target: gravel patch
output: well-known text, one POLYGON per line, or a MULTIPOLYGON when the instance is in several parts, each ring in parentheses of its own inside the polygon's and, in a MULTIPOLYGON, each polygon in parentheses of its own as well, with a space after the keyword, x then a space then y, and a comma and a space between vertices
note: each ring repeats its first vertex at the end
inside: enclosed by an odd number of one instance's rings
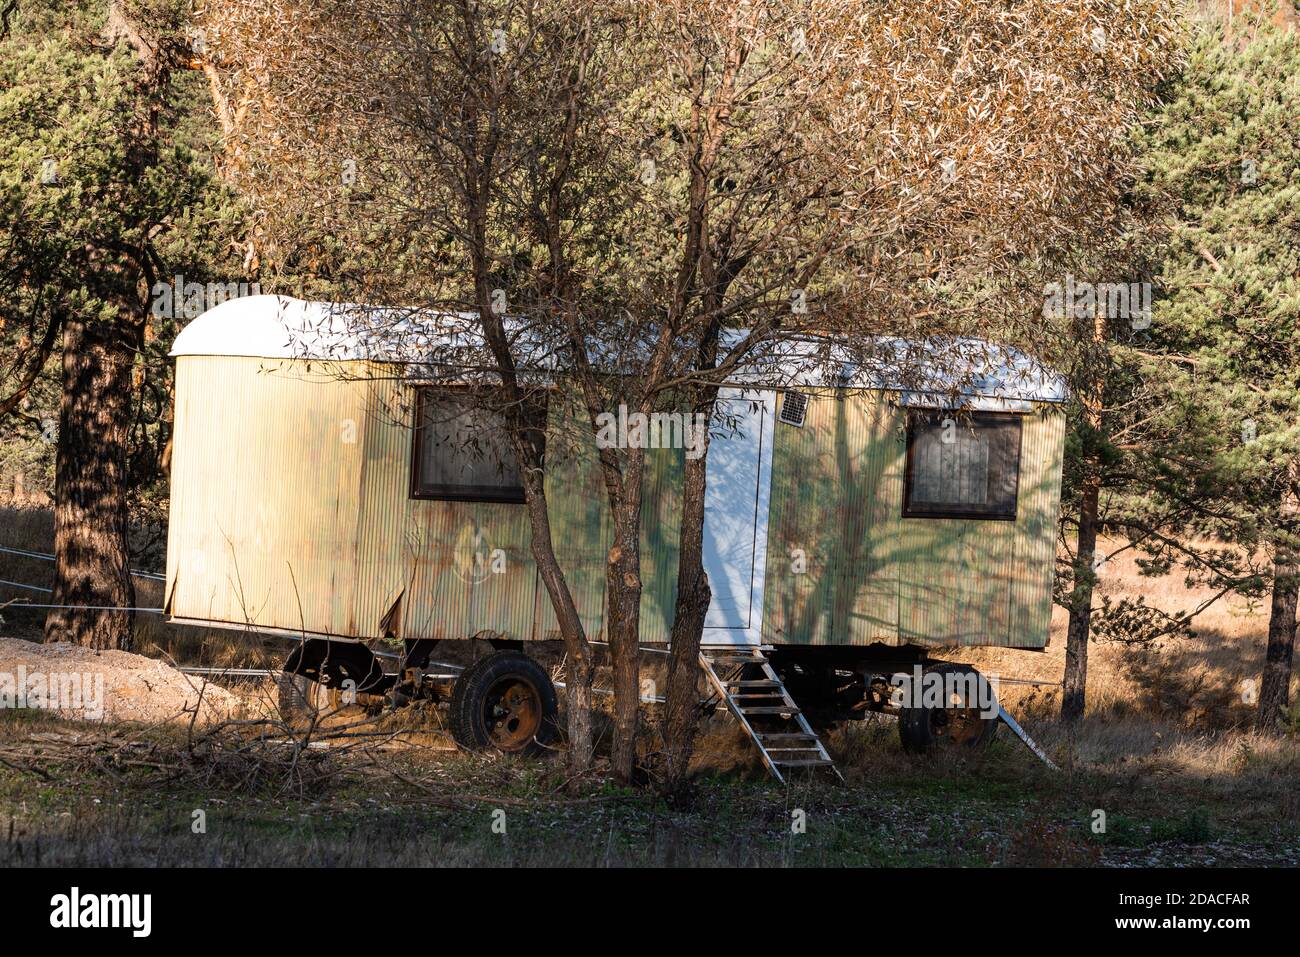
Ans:
POLYGON ((0 708, 44 708, 67 718, 97 722, 143 722, 189 721, 197 707, 201 724, 241 715, 245 709, 244 698, 197 676, 186 675, 164 662, 136 654, 114 650, 98 651, 69 643, 36 643, 20 639, 0 637, 0 708))

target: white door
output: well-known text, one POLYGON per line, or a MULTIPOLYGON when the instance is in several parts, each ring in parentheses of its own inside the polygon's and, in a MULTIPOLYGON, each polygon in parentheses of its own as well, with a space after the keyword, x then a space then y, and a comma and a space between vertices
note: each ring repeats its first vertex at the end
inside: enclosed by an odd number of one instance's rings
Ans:
POLYGON ((715 419, 707 461, 703 560, 713 594, 702 636, 703 645, 760 645, 775 412, 775 392, 727 388, 719 391, 719 416, 715 419))

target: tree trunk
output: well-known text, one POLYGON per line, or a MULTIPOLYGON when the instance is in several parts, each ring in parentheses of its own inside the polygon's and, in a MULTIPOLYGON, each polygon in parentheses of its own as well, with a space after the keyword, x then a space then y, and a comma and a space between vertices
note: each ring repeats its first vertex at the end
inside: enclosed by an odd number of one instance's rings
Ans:
POLYGON ((665 705, 662 728, 664 755, 662 790, 667 795, 678 794, 684 785, 693 747, 699 709, 699 651, 704 623, 711 598, 711 590, 702 557, 708 438, 707 428, 703 438, 704 455, 685 461, 676 605, 672 630, 665 705))
POLYGON ((574 779, 583 774, 590 768, 593 756, 592 713, 592 690, 594 669, 589 647, 584 638, 581 652, 569 654, 566 676, 566 709, 568 745, 568 771, 574 779))
POLYGON ((568 740, 568 765, 572 787, 577 788, 579 777, 590 769, 593 753, 591 710, 591 693, 594 669, 589 642, 566 578, 555 553, 549 520, 549 502, 545 491, 543 442, 534 433, 525 410, 526 403, 507 347, 503 327, 497 322, 484 323, 488 339, 493 344, 509 403, 505 411, 513 449, 520 464, 531 531, 531 548, 542 582, 555 613, 565 647, 567 663, 566 690, 566 713, 568 740))
POLYGON ((575 780, 590 768, 593 751, 591 711, 593 664, 590 647, 570 589, 556 557, 550 532, 548 503, 538 470, 527 469, 526 498, 531 523, 533 555, 556 616, 565 645, 567 665, 566 684, 566 712, 569 774, 575 780))
POLYGON ((1284 552, 1277 555, 1274 562, 1274 578, 1266 657, 1263 671, 1255 727, 1263 732, 1280 730, 1290 702, 1289 688, 1291 679, 1294 645, 1297 626, 1297 600, 1300 595, 1300 566, 1293 552, 1284 552))
POLYGON ((566 706, 570 787, 577 789, 580 776, 590 769, 593 750, 591 727, 591 693, 593 670, 590 646, 567 581, 554 550, 544 478, 545 438, 535 434, 529 419, 526 394, 520 380, 502 316, 495 311, 492 292, 493 264, 488 228, 490 200, 495 179, 490 148, 488 153, 468 165, 465 217, 469 225, 469 251, 472 263, 475 298, 484 337, 500 376, 510 437, 521 471, 530 522, 532 552, 559 625, 567 656, 566 706))
POLYGON ((613 673, 615 708, 611 769, 616 779, 625 784, 633 782, 640 707, 639 619, 642 587, 640 575, 640 514, 644 457, 640 449, 629 449, 623 483, 623 494, 614 513, 615 533, 607 564, 607 618, 613 673))
POLYGON ((51 604, 96 607, 53 609, 45 619, 45 641, 69 641, 97 649, 131 650, 134 613, 118 610, 135 606, 135 592, 129 572, 127 488, 128 446, 133 359, 142 345, 140 327, 127 321, 109 322, 70 317, 65 322, 62 361, 62 385, 55 476, 55 573, 51 604))
POLYGON ((1295 550, 1292 526, 1300 508, 1300 499, 1296 491, 1300 464, 1293 463, 1288 470, 1288 486, 1282 497, 1280 510, 1287 535, 1275 549, 1273 566, 1274 576, 1267 646, 1255 725, 1261 731, 1281 730, 1290 702, 1290 687, 1297 621, 1297 601, 1300 596, 1300 559, 1295 550))
MULTIPOLYGON (((1100 477, 1095 471, 1085 477, 1082 490, 1074 572, 1074 586, 1070 600, 1061 718, 1071 723, 1083 716, 1085 704, 1088 648, 1095 575, 1093 566, 1097 534, 1097 523, 1099 507, 1100 477)), ((1098 469, 1097 463, 1089 463, 1091 468, 1098 469)))
POLYGON ((1079 331, 1081 336, 1090 338, 1094 354, 1085 360, 1092 373, 1081 390, 1084 448, 1081 461, 1083 470, 1074 573, 1074 585, 1070 596, 1061 718, 1069 724, 1083 717, 1085 706, 1088 649, 1096 572, 1094 568, 1103 462, 1093 447, 1102 444, 1103 412, 1107 372, 1109 364, 1107 320, 1103 310, 1098 308, 1079 331))
MULTIPOLYGON (((127 498, 133 362, 143 347, 144 307, 137 293, 147 255, 142 250, 106 249, 107 260, 91 254, 91 276, 103 283, 101 295, 117 307, 112 318, 65 317, 63 324, 62 385, 55 473, 55 571, 51 605, 72 606, 50 610, 45 623, 45 641, 68 641, 99 649, 131 649, 136 595, 129 571, 127 498)), ((137 59, 132 107, 125 117, 130 133, 124 175, 142 177, 156 164, 158 120, 163 108, 173 51, 155 38, 146 37, 119 0, 111 0, 103 31, 107 43, 128 45, 137 59)))

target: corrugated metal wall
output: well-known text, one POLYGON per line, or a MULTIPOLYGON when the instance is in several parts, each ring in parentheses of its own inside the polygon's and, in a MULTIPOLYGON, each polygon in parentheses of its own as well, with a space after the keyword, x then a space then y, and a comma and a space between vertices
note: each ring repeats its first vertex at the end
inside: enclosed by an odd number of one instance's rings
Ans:
POLYGON ((369 398, 364 434, 363 501, 359 542, 359 580, 357 616, 364 636, 374 634, 393 603, 401 597, 399 633, 406 637, 459 638, 489 632, 508 637, 531 637, 535 626, 537 584, 525 509, 517 504, 454 502, 412 499, 409 494, 412 447, 412 391, 390 376, 365 383, 369 398))
POLYGON ((168 550, 168 590, 174 615, 230 622, 252 622, 277 627, 349 634, 358 625, 353 614, 356 595, 356 535, 360 516, 361 458, 358 453, 366 395, 361 384, 340 382, 305 365, 210 357, 184 357, 178 362, 168 550))
POLYGON ((1059 407, 1048 407, 1042 414, 1026 420, 1023 430, 1019 503, 1012 571, 1012 590, 1009 644, 1015 647, 1041 647, 1046 644, 1052 613, 1051 597, 1054 584, 1057 530, 1065 438, 1065 416, 1059 407))
POLYGON ((825 393, 811 396, 803 428, 778 424, 774 461, 764 639, 779 644, 983 644, 1040 647, 1047 639, 1064 422, 1057 413, 1027 415, 1023 421, 1020 488, 1016 522, 902 517, 905 452, 904 412, 877 393, 825 393))
MULTIPOLYGON (((357 364, 188 356, 178 359, 167 586, 174 616, 360 637, 378 636, 381 621, 400 597, 400 629, 406 637, 460 638, 488 632, 514 638, 558 638, 555 616, 536 572, 526 510, 522 505, 410 499, 411 391, 382 369, 357 364)), ((1023 427, 1018 515, 1016 522, 902 518, 903 414, 875 392, 813 396, 803 429, 777 424, 763 637, 775 643, 866 644, 873 641, 1041 646, 1047 635, 1064 422, 1059 414, 1027 416, 1023 427)), ((602 634, 609 527, 604 486, 585 425, 574 424, 572 408, 558 398, 551 403, 547 485, 555 547, 591 638, 602 634)), ((666 641, 675 599, 682 451, 649 452, 643 527, 643 641, 666 641)))
MULTIPOLYGON (((528 515, 522 504, 422 501, 409 497, 412 432, 411 390, 384 369, 360 364, 185 356, 178 360, 176 417, 168 559, 168 586, 173 616, 360 637, 378 637, 381 622, 400 597, 400 633, 407 637, 460 638, 484 633, 523 639, 559 637, 554 614, 533 562, 528 515)), ((609 530, 605 490, 586 424, 574 424, 574 409, 558 398, 551 403, 547 484, 556 552, 591 638, 601 637, 609 530)), ((665 641, 675 594, 681 451, 649 452, 644 512, 643 627, 646 641, 665 641)))

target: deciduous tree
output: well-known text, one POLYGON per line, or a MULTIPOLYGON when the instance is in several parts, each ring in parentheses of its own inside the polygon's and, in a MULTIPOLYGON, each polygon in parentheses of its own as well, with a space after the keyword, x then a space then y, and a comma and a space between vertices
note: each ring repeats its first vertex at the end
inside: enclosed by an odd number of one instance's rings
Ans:
MULTIPOLYGON (((697 1, 586 3, 371 0, 344 6, 324 0, 222 0, 213 7, 209 30, 219 80, 244 112, 238 150, 273 237, 286 251, 304 217, 331 224, 311 232, 317 248, 343 262, 365 294, 472 317, 507 409, 522 399, 521 356, 544 354, 578 397, 596 447, 613 527, 605 575, 616 697, 614 771, 631 779, 636 745, 644 449, 600 446, 598 417, 621 406, 642 414, 670 407, 714 416, 717 385, 758 369, 766 387, 782 383, 770 360, 782 343, 815 334, 837 340, 845 352, 813 357, 837 370, 847 355, 868 366, 880 335, 932 336, 996 330, 1006 338, 1032 338, 1041 260, 1109 233, 1103 219, 1116 200, 1113 149, 1167 55, 1170 9, 1161 1, 1128 6, 1034 2, 858 5, 814 0, 719 5, 697 1), (331 249, 321 234, 347 237, 331 249)), ((706 461, 687 462, 665 739, 669 788, 682 780, 693 729, 699 640, 709 592, 701 558, 706 461)), ((586 642, 561 573, 546 580, 572 659, 586 660, 586 642)), ((528 492, 539 565, 548 564, 544 487, 528 492)))

